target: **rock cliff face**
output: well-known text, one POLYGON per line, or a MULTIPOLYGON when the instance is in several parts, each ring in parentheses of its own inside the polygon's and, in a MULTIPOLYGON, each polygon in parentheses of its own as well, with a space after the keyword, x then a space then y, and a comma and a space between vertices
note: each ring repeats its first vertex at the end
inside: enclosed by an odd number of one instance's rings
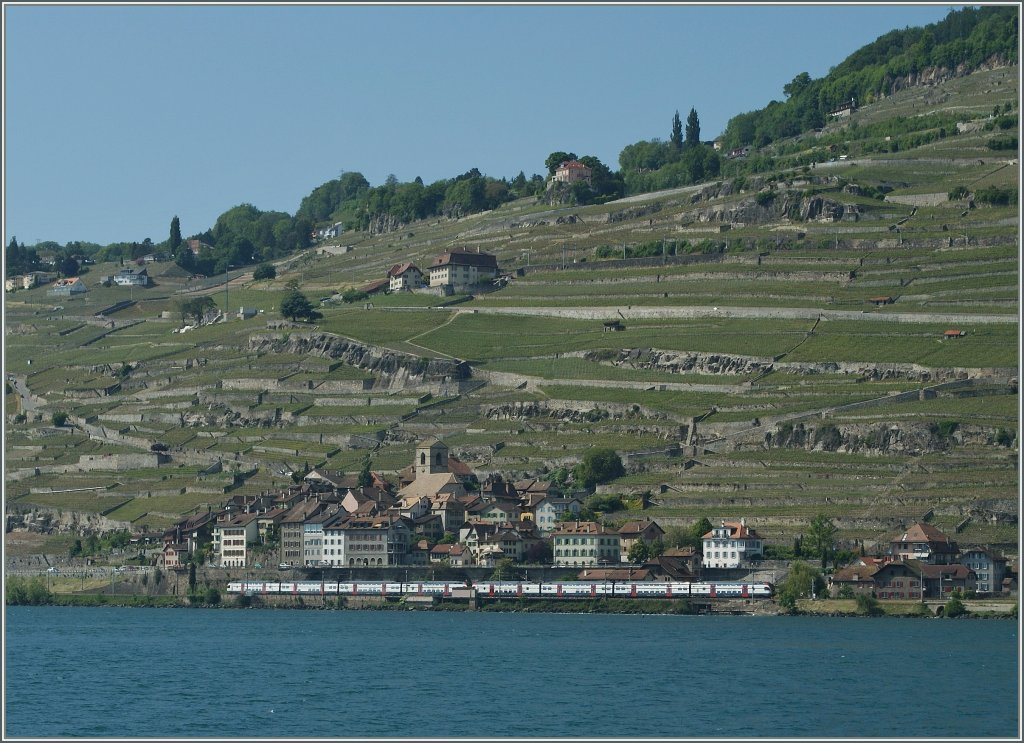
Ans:
POLYGON ((888 381, 903 380, 917 382, 941 382, 965 379, 968 375, 964 369, 924 367, 911 364, 873 364, 864 362, 846 363, 842 362, 790 363, 763 357, 671 351, 647 348, 643 349, 623 349, 613 356, 606 351, 589 352, 583 355, 587 360, 640 369, 649 369, 682 374, 688 373, 709 374, 746 375, 775 371, 811 377, 822 374, 845 374, 862 381, 888 381))
POLYGON ((378 375, 385 386, 391 386, 395 383, 417 379, 426 382, 453 381, 466 380, 471 377, 471 367, 465 362, 452 359, 427 359, 360 344, 329 333, 282 333, 278 334, 261 334, 250 336, 248 350, 259 353, 285 353, 315 356, 334 359, 378 375))

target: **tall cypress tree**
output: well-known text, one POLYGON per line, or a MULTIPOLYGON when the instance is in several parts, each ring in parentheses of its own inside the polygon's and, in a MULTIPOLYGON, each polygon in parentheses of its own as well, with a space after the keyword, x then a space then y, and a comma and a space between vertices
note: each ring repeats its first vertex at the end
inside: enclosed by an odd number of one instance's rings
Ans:
POLYGON ((683 145, 683 136, 682 125, 678 110, 676 110, 672 120, 672 126, 670 140, 671 145, 677 150, 681 150, 683 145))
POLYGON ((178 216, 174 216, 170 225, 170 231, 168 245, 168 250, 174 255, 182 242, 182 238, 180 229, 180 225, 178 216))
POLYGON ((686 125, 685 142, 688 147, 700 144, 700 128, 698 114, 692 107, 688 116, 686 125))

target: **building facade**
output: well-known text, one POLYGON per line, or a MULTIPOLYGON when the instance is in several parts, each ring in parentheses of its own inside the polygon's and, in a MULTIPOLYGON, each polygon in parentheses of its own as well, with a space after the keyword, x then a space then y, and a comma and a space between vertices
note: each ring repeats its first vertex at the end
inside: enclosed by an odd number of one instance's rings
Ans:
POLYGON ((763 540, 753 529, 746 526, 744 518, 737 522, 723 522, 702 537, 703 559, 703 568, 738 568, 746 561, 763 558, 763 540))

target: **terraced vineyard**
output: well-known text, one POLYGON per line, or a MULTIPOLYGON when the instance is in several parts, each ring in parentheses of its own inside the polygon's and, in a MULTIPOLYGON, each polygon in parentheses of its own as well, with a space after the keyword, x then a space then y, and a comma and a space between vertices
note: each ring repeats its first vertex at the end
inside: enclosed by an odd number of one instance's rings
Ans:
MULTIPOLYGON (((666 525, 743 517, 772 543, 789 544, 818 512, 832 516, 848 543, 883 541, 911 520, 927 519, 966 544, 1016 545, 1018 530, 1019 209, 948 200, 953 187, 1019 186, 1018 154, 985 147, 998 132, 979 128, 894 154, 861 154, 871 141, 851 139, 849 160, 788 168, 793 141, 775 171, 586 207, 516 202, 484 215, 410 225, 389 235, 345 235, 346 252, 308 252, 278 264, 278 279, 260 282, 236 270, 230 284, 231 307, 254 307, 262 313, 181 332, 180 300, 206 292, 223 308, 224 278, 188 282, 169 264, 151 264, 155 286, 134 292, 132 306, 102 317, 97 312, 127 298, 129 290, 97 284, 112 266, 92 266, 85 297, 54 299, 43 286, 6 297, 6 369, 32 390, 28 404, 8 386, 5 482, 8 507, 163 529, 179 515, 242 494, 277 489, 308 465, 355 472, 368 454, 375 471, 394 472, 410 464, 416 440, 438 435, 482 477, 493 472, 514 479, 570 468, 592 447, 613 446, 627 463, 627 475, 601 489, 633 495, 649 493, 647 515, 666 525), (422 267, 451 246, 492 252, 512 278, 506 287, 469 298, 393 294, 346 306, 339 293, 383 277, 390 265, 411 260, 422 267), (312 297, 333 296, 317 326, 282 324, 278 307, 292 278, 312 297), (620 258, 651 243, 660 247, 651 258, 620 258), (54 412, 70 413, 72 427, 53 426, 54 412)), ((925 90, 911 88, 858 111, 861 123, 928 109, 983 125, 994 105, 1017 101, 1017 67, 980 72, 925 90)), ((808 152, 848 124, 833 123, 819 135, 801 135, 808 152)))

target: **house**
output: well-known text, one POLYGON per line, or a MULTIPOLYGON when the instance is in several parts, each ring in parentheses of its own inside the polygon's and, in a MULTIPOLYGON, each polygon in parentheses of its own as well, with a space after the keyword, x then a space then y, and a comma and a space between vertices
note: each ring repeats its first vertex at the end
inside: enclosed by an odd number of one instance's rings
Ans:
POLYGON ((890 554, 894 559, 905 560, 917 560, 930 564, 950 564, 955 563, 959 550, 957 544, 937 528, 925 523, 918 522, 914 524, 898 537, 890 542, 890 554))
POLYGON ((751 151, 751 146, 743 146, 745 147, 736 148, 729 151, 726 155, 726 159, 734 159, 747 157, 751 151))
POLYGON ((464 545, 469 550, 471 557, 474 561, 478 558, 481 552, 485 539, 497 532, 498 527, 494 524, 488 524, 483 522, 469 521, 460 528, 459 532, 458 542, 464 545))
POLYGON ((304 543, 304 524, 307 519, 315 517, 331 506, 316 497, 308 497, 292 507, 281 520, 279 528, 280 532, 280 562, 295 565, 303 565, 304 543))
POLYGON ((618 530, 620 541, 620 562, 629 562, 628 553, 635 543, 642 542, 649 546, 662 539, 665 533, 663 529, 654 521, 649 518, 644 521, 632 521, 625 524, 618 530))
POLYGON ((361 513, 366 514, 370 513, 381 514, 401 503, 398 499, 387 490, 377 487, 362 487, 348 488, 341 500, 342 507, 349 513, 361 513))
POLYGON ((198 256, 203 249, 208 250, 212 250, 213 247, 197 239, 190 239, 185 241, 189 249, 194 255, 198 256))
POLYGON ((427 513, 419 517, 412 519, 413 529, 414 533, 425 537, 432 542, 436 542, 444 537, 444 529, 442 517, 438 514, 427 513))
POLYGON ((577 518, 582 508, 582 502, 574 497, 560 497, 547 494, 534 508, 536 526, 543 531, 550 531, 555 529, 558 523, 566 518, 577 518))
POLYGON ((366 284, 359 287, 359 291, 368 295, 372 295, 388 289, 390 282, 390 278, 384 277, 386 278, 374 280, 366 284))
POLYGON ((150 279, 146 268, 135 269, 127 267, 122 269, 117 273, 112 276, 113 283, 119 286, 138 286, 145 287, 149 285, 150 279))
POLYGON ((259 312, 258 308, 248 307, 239 307, 237 314, 237 319, 249 319, 256 316, 259 312))
MULTIPOLYGON (((881 565, 872 577, 874 584, 874 594, 876 598, 883 599, 923 600, 923 590, 920 572, 915 565, 904 561, 897 561, 881 565)), ((923 564, 917 561, 916 565, 923 564)))
POLYGON ((580 181, 586 182, 589 186, 592 182, 592 169, 577 160, 568 160, 563 162, 558 165, 552 178, 552 181, 570 184, 580 181))
POLYGON ((17 290, 18 288, 29 289, 47 282, 51 279, 51 275, 43 272, 35 271, 23 275, 13 276, 5 278, 5 290, 9 292, 17 290))
POLYGON ((957 329, 949 329, 944 332, 943 337, 947 339, 958 338, 966 336, 966 331, 961 330, 957 329))
POLYGON ((406 564, 410 565, 421 566, 430 564, 430 549, 428 539, 422 539, 410 546, 409 551, 406 556, 406 564))
POLYGON ((488 501, 482 499, 474 508, 474 515, 476 519, 488 523, 500 524, 505 522, 518 520, 521 515, 521 507, 518 499, 506 498, 496 498, 488 501))
POLYGON ((658 580, 690 582, 698 581, 700 573, 700 552, 691 547, 670 549, 656 557, 650 558, 644 563, 643 567, 650 571, 653 577, 658 580))
POLYGON ((455 249, 436 257, 429 268, 429 287, 445 287, 453 291, 463 291, 483 283, 494 280, 499 274, 496 256, 478 251, 472 252, 467 250, 455 249))
POLYGON ((302 560, 301 565, 308 567, 315 567, 325 564, 325 539, 324 524, 333 517, 341 512, 348 516, 340 504, 330 504, 318 513, 307 518, 302 525, 302 560))
POLYGON ((505 526, 501 526, 494 533, 483 538, 480 545, 480 551, 481 559, 477 561, 486 565, 488 555, 493 556, 497 559, 508 558, 516 562, 522 562, 526 549, 526 542, 516 529, 505 526))
POLYGON ((925 598, 947 599, 953 591, 958 590, 962 592, 975 591, 977 582, 976 575, 968 566, 957 564, 934 564, 918 563, 918 568, 924 584, 925 598))
POLYGON ((213 528, 213 548, 216 563, 223 567, 245 567, 249 561, 248 546, 258 541, 258 514, 252 513, 237 513, 228 515, 225 520, 216 524, 213 528))
POLYGON ((164 534, 164 544, 184 544, 189 554, 193 554, 198 548, 212 541, 213 526, 216 522, 216 516, 210 509, 187 517, 177 522, 168 530, 164 534))
POLYGON ((831 118, 839 118, 852 116, 850 115, 857 110, 855 99, 852 98, 828 112, 828 116, 831 118))
POLYGON ((829 576, 830 595, 837 598, 844 588, 848 588, 855 595, 863 595, 872 596, 876 587, 874 576, 880 566, 876 564, 865 564, 861 563, 840 569, 829 576))
POLYGON ((973 547, 962 552, 958 562, 974 572, 976 577, 976 591, 980 593, 1002 593, 1004 579, 1007 575, 1007 558, 992 550, 981 547, 973 547))
POLYGON ((69 297, 85 293, 88 289, 80 277, 59 278, 46 293, 50 296, 65 297, 69 297))
POLYGON ((738 568, 745 562, 763 557, 763 540, 754 530, 746 526, 744 518, 737 522, 721 521, 720 525, 702 536, 703 567, 708 568, 738 568))
POLYGON ((165 568, 170 569, 183 568, 187 560, 189 553, 187 544, 179 544, 167 543, 164 547, 161 557, 161 562, 165 568))
POLYGON ((326 523, 324 529, 325 547, 324 560, 330 564, 351 567, 390 566, 406 564, 406 555, 412 542, 412 530, 407 519, 389 514, 370 516, 350 515, 326 523))
POLYGON ((469 550, 463 544, 437 544, 430 552, 430 563, 439 563, 447 560, 451 566, 458 567, 469 565, 471 562, 471 555, 469 550))
POLYGON ((625 330, 625 326, 618 320, 612 320, 603 322, 603 328, 604 332, 616 332, 625 330))
POLYGON ((425 285, 422 271, 412 263, 407 262, 392 266, 388 271, 388 275, 390 282, 389 287, 391 291, 411 290, 420 288, 425 285))
POLYGON ((878 297, 873 297, 866 300, 876 306, 880 306, 892 304, 895 302, 894 298, 890 296, 882 296, 878 297))
POLYGON ((322 228, 316 231, 313 236, 316 238, 322 239, 339 237, 344 231, 344 222, 338 222, 328 227, 322 228))
POLYGON ((618 533, 595 522, 587 521, 565 521, 558 524, 552 534, 553 561, 556 566, 584 567, 610 563, 617 564, 620 556, 620 539, 618 533))

